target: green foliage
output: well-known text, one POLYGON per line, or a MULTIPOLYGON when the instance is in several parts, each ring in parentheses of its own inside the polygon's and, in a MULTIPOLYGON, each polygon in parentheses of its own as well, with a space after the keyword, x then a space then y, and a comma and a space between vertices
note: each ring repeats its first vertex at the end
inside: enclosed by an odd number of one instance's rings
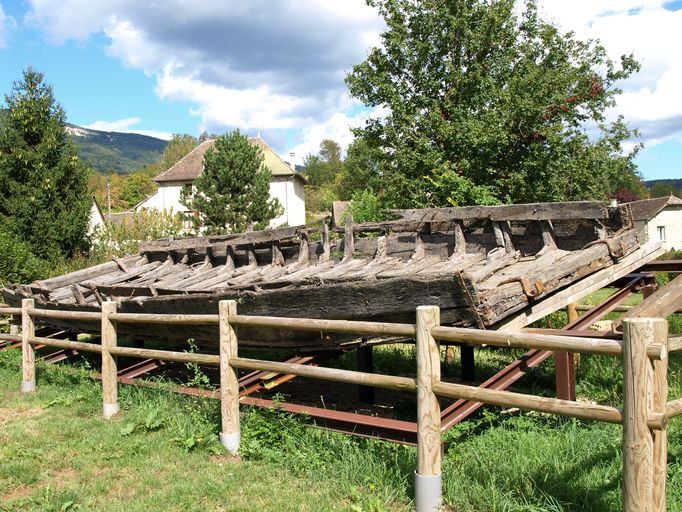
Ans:
POLYGON ((306 184, 305 189, 306 209, 310 212, 330 212, 333 206, 333 202, 339 200, 334 187, 330 186, 314 187, 306 184))
POLYGON ((345 79, 352 95, 371 107, 381 107, 390 111, 385 117, 371 119, 355 134, 371 148, 384 153, 380 172, 386 185, 383 202, 398 207, 465 205, 479 202, 521 202, 602 198, 611 192, 640 181, 632 161, 639 147, 624 155, 622 143, 634 135, 620 119, 608 125, 603 112, 615 104, 616 84, 640 68, 632 56, 623 56, 619 66, 613 63, 599 43, 579 41, 538 17, 535 0, 527 0, 523 14, 517 16, 514 1, 450 0, 446 2, 406 0, 368 0, 369 4, 377 7, 388 28, 382 35, 382 45, 373 49, 365 61, 355 66, 345 79), (594 127, 599 137, 588 137, 586 126, 594 127))
POLYGON ((154 175, 147 167, 143 169, 133 172, 124 181, 120 196, 127 209, 133 207, 145 199, 156 191, 157 187, 153 181, 154 175))
POLYGON ((7 120, 0 128, 0 224, 3 229, 14 234, 28 243, 36 256, 45 259, 57 259, 87 248, 86 233, 92 201, 92 197, 87 185, 88 171, 78 158, 76 150, 65 134, 65 112, 55 101, 51 87, 43 82, 43 75, 29 67, 24 71, 22 80, 12 84, 12 92, 5 97, 8 108, 7 120))
POLYGON ((4 285, 8 283, 29 283, 39 278, 43 277, 46 270, 45 263, 33 254, 29 245, 17 236, 11 233, 0 230, 0 285, 4 285))
POLYGON ((191 197, 184 189, 180 199, 189 209, 200 212, 201 218, 194 221, 198 230, 200 223, 204 225, 208 234, 218 234, 232 232, 242 232, 253 226, 258 230, 267 226, 268 222, 277 216, 282 209, 276 199, 270 199, 269 188, 271 173, 270 169, 263 165, 263 155, 261 149, 249 143, 247 138, 236 130, 215 139, 215 149, 209 149, 204 156, 204 168, 202 173, 194 182, 194 193, 191 197))
POLYGON ((343 172, 343 168, 344 164, 341 158, 341 149, 338 143, 329 139, 324 139, 320 145, 320 150, 318 155, 309 155, 305 158, 304 163, 305 170, 304 172, 310 186, 318 188, 325 186, 329 186, 335 183, 336 176, 343 172))
POLYGON ((383 185, 381 172, 384 156, 380 150, 370 147, 364 139, 358 137, 348 147, 342 172, 336 176, 335 184, 340 200, 350 200, 354 193, 365 190, 370 190, 378 194, 382 189, 383 185))
POLYGON ((655 198, 662 197, 666 197, 673 195, 678 197, 682 197, 682 189, 680 186, 682 180, 671 180, 667 181, 663 180, 657 180, 651 187, 649 190, 650 197, 655 198))
POLYGON ((366 189, 362 191, 354 193, 349 207, 354 223, 377 222, 386 220, 378 198, 372 191, 366 189))
POLYGON ((99 230, 92 236, 96 243, 92 247, 90 263, 107 260, 114 256, 119 256, 138 253, 139 242, 177 236, 182 232, 182 220, 180 215, 171 211, 145 210, 133 213, 131 217, 115 223, 109 223, 107 229, 99 230))

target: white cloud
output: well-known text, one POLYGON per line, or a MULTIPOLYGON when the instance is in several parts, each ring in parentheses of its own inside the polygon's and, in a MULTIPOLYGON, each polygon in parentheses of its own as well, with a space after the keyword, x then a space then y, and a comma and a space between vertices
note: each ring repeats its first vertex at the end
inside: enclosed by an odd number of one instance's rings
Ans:
MULTIPOLYGON (((163 99, 190 102, 200 130, 220 132, 237 127, 247 131, 297 130, 305 139, 294 148, 299 158, 316 151, 321 139, 328 137, 343 141, 351 139, 347 128, 360 118, 343 112, 352 112, 343 79, 353 65, 362 61, 370 48, 378 43, 383 23, 364 0, 329 1, 325 0, 220 0, 148 2, 130 0, 29 0, 31 8, 26 20, 42 29, 52 41, 87 40, 92 34, 103 34, 108 40, 107 54, 158 79, 155 92, 163 99)), ((625 90, 612 114, 622 113, 633 128, 640 128, 645 142, 654 143, 682 135, 682 103, 677 92, 682 90, 682 12, 665 9, 665 0, 577 0, 570 2, 539 0, 541 12, 565 30, 574 30, 579 38, 599 38, 614 60, 631 51, 642 63, 642 72, 619 85, 625 90)))
POLYGON ((198 117, 198 129, 217 133, 236 128, 248 131, 296 130, 311 134, 325 131, 349 104, 343 79, 352 66, 362 60, 371 46, 377 44, 382 22, 364 0, 345 0, 339 3, 320 0, 205 0, 189 3, 184 0, 169 0, 163 3, 140 2, 133 0, 30 0, 32 9, 26 19, 45 31, 52 41, 84 40, 99 32, 108 38, 107 55, 157 78, 156 94, 162 99, 188 102, 194 105, 190 113, 198 117))
POLYGON ((166 140, 170 140, 172 137, 172 133, 161 131, 132 129, 132 127, 141 123, 142 119, 138 117, 133 117, 112 121, 105 121, 101 120, 83 127, 89 129, 110 132, 134 133, 139 134, 146 135, 166 140))
POLYGON ((9 33, 16 27, 15 19, 5 13, 3 9, 2 4, 0 4, 0 48, 7 48, 7 37, 9 33))

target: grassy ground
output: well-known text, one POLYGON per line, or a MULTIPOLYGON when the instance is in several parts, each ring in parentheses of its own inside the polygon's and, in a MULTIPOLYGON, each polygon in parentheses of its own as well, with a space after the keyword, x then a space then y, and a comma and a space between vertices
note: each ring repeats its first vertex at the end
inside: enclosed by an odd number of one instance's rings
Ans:
MULTIPOLYGON (((219 416, 218 401, 176 395, 165 390, 120 386, 121 414, 113 420, 101 419, 101 385, 89 378, 89 368, 39 365, 38 392, 28 395, 17 394, 20 378, 19 351, 0 351, 0 510, 303 510, 398 511, 411 509, 413 472, 417 462, 415 448, 361 439, 308 428, 304 421, 274 410, 242 410, 242 451, 239 460, 226 455, 218 442, 219 416)), ((621 427, 489 408, 477 417, 455 427, 446 435, 443 475, 445 501, 453 511, 620 511, 621 462, 621 427)), ((580 398, 620 406, 622 380, 619 359, 593 356, 581 358, 577 387, 580 398)), ((670 423, 668 506, 670 511, 682 511, 682 418, 670 423)), ((415 367, 412 347, 378 349, 374 358, 379 372, 404 375, 415 367)), ((517 355, 505 350, 481 350, 476 353, 478 378, 483 380, 517 355)), ((553 370, 550 362, 522 380, 521 391, 550 395, 553 370)), ((682 397, 682 354, 671 359, 670 398, 682 397)), ((444 375, 457 379, 457 365, 445 365, 444 375)))

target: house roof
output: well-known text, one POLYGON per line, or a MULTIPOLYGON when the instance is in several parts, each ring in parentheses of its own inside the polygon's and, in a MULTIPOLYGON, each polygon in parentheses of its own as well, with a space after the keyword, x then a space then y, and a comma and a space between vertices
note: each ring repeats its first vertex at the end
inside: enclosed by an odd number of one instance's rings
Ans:
MULTIPOLYGON (((156 177, 154 181, 158 183, 169 182, 191 182, 199 176, 203 169, 203 164, 204 156, 207 150, 215 147, 215 138, 201 143, 188 154, 169 169, 156 177)), ((303 177, 291 169, 272 149, 262 138, 258 137, 248 139, 249 143, 258 147, 263 151, 264 163, 271 171, 273 176, 294 176, 303 177)))
POLYGON ((682 205, 682 199, 675 197, 677 196, 669 195, 671 196, 636 201, 628 203, 630 206, 634 220, 650 220, 668 205, 682 205))

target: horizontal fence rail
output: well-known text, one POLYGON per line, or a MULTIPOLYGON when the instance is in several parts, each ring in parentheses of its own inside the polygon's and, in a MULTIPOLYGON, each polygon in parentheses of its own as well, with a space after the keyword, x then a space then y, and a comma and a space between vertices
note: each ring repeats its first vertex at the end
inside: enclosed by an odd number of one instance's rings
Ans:
POLYGON ((668 353, 682 350, 682 337, 668 338, 666 321, 661 319, 625 319, 623 341, 605 338, 572 337, 533 333, 518 334, 440 326, 439 309, 434 306, 417 307, 417 324, 410 324, 238 315, 236 301, 220 301, 218 315, 118 313, 114 302, 103 302, 101 312, 62 311, 35 308, 33 299, 24 299, 21 308, 0 308, 0 314, 21 315, 22 335, 3 335, 3 339, 22 342, 22 392, 35 390, 35 345, 102 354, 103 416, 110 417, 119 412, 116 356, 202 364, 220 367, 221 442, 232 454, 239 452, 240 436, 238 369, 271 372, 342 383, 417 393, 417 470, 415 474, 415 499, 418 512, 436 510, 441 504, 441 434, 439 397, 476 402, 623 425, 623 509, 629 512, 640 511, 664 512, 665 506, 667 423, 669 418, 682 414, 682 399, 668 401, 667 392, 668 353), (608 355, 622 358, 624 374, 624 410, 608 406, 476 387, 441 381, 439 342, 608 355), (415 338, 417 357, 416 378, 387 375, 238 357, 238 329, 242 326, 300 331, 324 331, 362 335, 415 338), (203 354, 118 346, 117 324, 217 325, 219 329, 219 355, 203 354), (35 336, 34 318, 101 322, 101 344, 90 343, 35 336))

